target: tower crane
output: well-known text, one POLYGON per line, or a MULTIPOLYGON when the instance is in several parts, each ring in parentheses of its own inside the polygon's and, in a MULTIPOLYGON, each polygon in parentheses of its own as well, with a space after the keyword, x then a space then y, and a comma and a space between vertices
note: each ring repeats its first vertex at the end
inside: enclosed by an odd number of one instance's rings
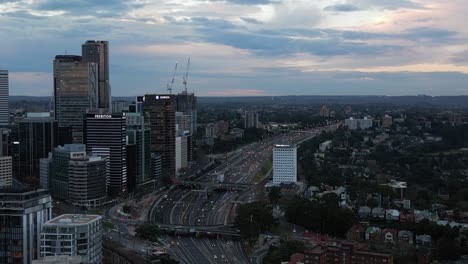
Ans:
POLYGON ((184 91, 187 95, 188 91, 187 90, 188 76, 190 65, 190 58, 189 56, 186 68, 185 76, 184 74, 183 78, 184 91))
POLYGON ((173 85, 174 83, 175 77, 177 70, 178 62, 176 62, 174 70, 172 76, 171 80, 169 81, 167 85, 167 89, 169 92, 169 94, 172 94, 173 85))

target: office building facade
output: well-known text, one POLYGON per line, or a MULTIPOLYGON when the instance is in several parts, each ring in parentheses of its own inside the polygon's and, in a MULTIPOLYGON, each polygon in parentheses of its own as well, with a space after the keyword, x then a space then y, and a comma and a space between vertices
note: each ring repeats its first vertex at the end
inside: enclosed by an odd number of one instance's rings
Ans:
POLYGON ((7 70, 0 70, 0 126, 8 125, 9 123, 9 75, 7 70))
POLYGON ((54 76, 55 118, 58 122, 58 127, 71 127, 72 131, 72 137, 73 143, 82 143, 83 131, 83 116, 89 110, 98 108, 98 65, 95 63, 89 63, 83 62, 81 56, 69 55, 56 55, 54 62, 54 76))
POLYGON ((162 172, 163 177, 174 177, 176 168, 175 167, 175 147, 176 141, 175 104, 175 99, 174 95, 148 94, 144 96, 143 110, 145 119, 149 124, 151 132, 151 152, 161 154, 162 172))
POLYGON ((273 184, 289 183, 293 183, 297 182, 297 147, 294 145, 275 145, 275 148, 273 150, 273 184))
POLYGON ((136 173, 135 184, 137 189, 149 184, 150 186, 154 179, 151 175, 150 169, 151 167, 151 135, 149 127, 145 124, 144 117, 139 113, 126 113, 127 127, 127 144, 131 145, 135 145, 136 151, 136 156, 128 156, 127 154, 127 159, 135 159, 136 165, 136 173))
POLYGON ((102 112, 90 113, 86 115, 84 122, 84 142, 86 145, 86 151, 99 156, 106 157, 108 161, 109 182, 108 191, 109 195, 113 196, 117 196, 126 192, 127 168, 127 160, 126 139, 127 133, 126 116, 122 113, 113 113, 113 114, 102 112))
MULTIPOLYGON (((49 168, 46 166, 43 167, 49 171, 50 184, 52 193, 56 198, 66 200, 73 204, 78 206, 91 207, 99 206, 106 201, 107 189, 106 190, 108 176, 107 169, 107 162, 105 158, 94 155, 87 155, 85 145, 81 144, 72 144, 70 145, 60 146, 54 149, 52 156, 52 161, 49 168)), ((45 175, 45 172, 40 173, 45 175)))
POLYGON ((12 157, 10 156, 0 156, 0 188, 9 187, 13 186, 12 185, 12 157))
POLYGON ((12 187, 0 189, 0 227, 0 263, 15 263, 30 264, 40 256, 40 235, 41 229, 44 223, 51 219, 52 213, 52 202, 51 197, 47 191, 43 189, 35 189, 19 187, 12 187))
POLYGON ((102 263, 102 217, 98 215, 82 215, 64 214, 48 221, 43 225, 41 235, 40 233, 41 243, 40 251, 41 257, 60 256, 77 256, 81 257, 81 263, 94 264, 98 264, 102 263))
POLYGON ((12 135, 14 138, 15 150, 13 157, 13 162, 14 176, 24 182, 38 184, 40 171, 40 158, 46 158, 51 151, 58 145, 57 141, 58 123, 50 115, 47 111, 46 113, 27 113, 26 117, 15 124, 12 135))
POLYGON ((160 181, 162 176, 162 166, 161 157, 159 154, 155 153, 151 153, 151 174, 152 178, 154 178, 156 182, 160 181))
POLYGON ((82 54, 83 62, 88 63, 94 63, 98 65, 98 107, 107 109, 111 111, 111 88, 109 78, 109 45, 108 41, 101 41, 87 40, 82 46, 82 54))

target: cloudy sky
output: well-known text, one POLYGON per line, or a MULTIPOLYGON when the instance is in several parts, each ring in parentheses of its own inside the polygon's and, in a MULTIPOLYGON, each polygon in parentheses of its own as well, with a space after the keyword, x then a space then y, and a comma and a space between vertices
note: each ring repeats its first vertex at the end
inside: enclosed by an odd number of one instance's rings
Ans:
POLYGON ((10 95, 50 95, 52 91, 52 60, 56 54, 80 54, 82 43, 89 39, 110 40, 111 82, 114 96, 132 96, 149 92, 164 92, 175 63, 179 61, 179 70, 176 77, 174 91, 182 91, 182 78, 188 56, 192 62, 189 75, 189 90, 204 96, 273 95, 309 94, 314 95, 415 95, 419 94, 438 95, 468 95, 468 29, 467 25, 468 0, 207 0, 0 0, 0 69, 10 70, 10 95))

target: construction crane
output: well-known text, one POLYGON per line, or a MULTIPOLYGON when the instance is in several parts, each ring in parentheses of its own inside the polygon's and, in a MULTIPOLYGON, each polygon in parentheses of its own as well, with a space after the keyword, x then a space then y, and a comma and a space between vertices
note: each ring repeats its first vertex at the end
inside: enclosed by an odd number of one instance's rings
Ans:
POLYGON ((183 78, 183 80, 184 90, 186 94, 188 93, 187 90, 188 75, 190 66, 190 58, 189 56, 186 68, 186 72, 183 78))
POLYGON ((172 76, 171 80, 169 81, 167 85, 167 89, 169 92, 169 94, 172 94, 173 85, 174 83, 175 77, 177 70, 178 62, 176 62, 174 70, 172 76))

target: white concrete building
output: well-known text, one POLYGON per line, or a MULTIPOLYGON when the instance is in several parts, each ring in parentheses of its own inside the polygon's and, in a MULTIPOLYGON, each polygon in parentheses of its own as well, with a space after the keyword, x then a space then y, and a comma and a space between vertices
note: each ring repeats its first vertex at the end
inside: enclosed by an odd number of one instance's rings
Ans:
POLYGON ((179 173, 179 171, 182 167, 182 138, 179 136, 176 137, 175 148, 175 172, 177 176, 179 173))
POLYGON ((4 156, 0 157, 0 188, 13 186, 12 185, 12 157, 10 156, 4 156))
POLYGON ((276 145, 273 151, 273 184, 286 183, 293 183, 297 182, 297 147, 294 145, 276 145))
POLYGON ((81 263, 92 264, 98 264, 102 263, 102 225, 101 221, 102 217, 98 215, 82 215, 64 214, 53 219, 45 223, 42 228, 41 237, 41 257, 56 256, 81 256, 81 263))

